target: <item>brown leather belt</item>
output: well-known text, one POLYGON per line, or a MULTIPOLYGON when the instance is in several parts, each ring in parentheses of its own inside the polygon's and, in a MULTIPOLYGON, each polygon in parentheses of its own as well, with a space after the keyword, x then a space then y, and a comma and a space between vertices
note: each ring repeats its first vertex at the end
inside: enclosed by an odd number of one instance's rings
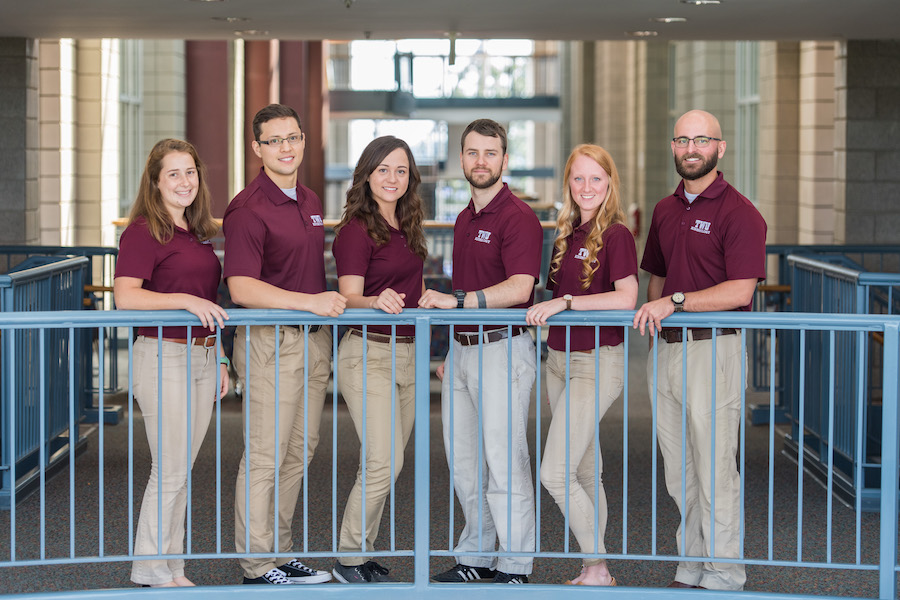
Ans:
MULTIPOLYGON (((192 338, 192 344, 208 348, 216 346, 216 339, 214 335, 209 337, 198 337, 192 338)), ((162 338, 163 341, 183 344, 187 344, 189 341, 185 338, 162 338)), ((150 338, 155 338, 158 336, 144 336, 150 338)))
MULTIPOLYGON (((681 343, 683 340, 683 330, 679 328, 677 329, 662 329, 660 333, 660 337, 669 343, 681 343)), ((712 339, 712 329, 708 328, 692 328, 688 330, 690 333, 688 339, 695 341, 707 340, 712 339)), ((737 330, 733 328, 719 328, 715 330, 717 336, 737 334, 737 330)))
MULTIPOLYGON (((314 333, 318 331, 322 326, 317 324, 315 325, 310 325, 309 328, 309 333, 314 333)), ((303 331, 303 326, 301 325, 286 325, 284 326, 289 327, 303 331)))
MULTIPOLYGON (((454 332, 454 339, 462 345, 467 346, 477 345, 482 338, 485 343, 490 343, 506 339, 510 333, 508 329, 505 327, 500 329, 485 331, 480 334, 476 332, 472 333, 460 333, 454 332)), ((511 328, 511 335, 515 337, 527 331, 527 327, 516 326, 511 328)))
MULTIPOLYGON (((371 332, 366 332, 366 336, 368 340, 383 343, 391 343, 392 336, 388 334, 383 334, 371 332)), ((415 336, 393 336, 396 342, 397 343, 410 344, 415 342, 415 336)), ((359 337, 363 337, 362 331, 352 328, 349 329, 351 334, 359 337)))

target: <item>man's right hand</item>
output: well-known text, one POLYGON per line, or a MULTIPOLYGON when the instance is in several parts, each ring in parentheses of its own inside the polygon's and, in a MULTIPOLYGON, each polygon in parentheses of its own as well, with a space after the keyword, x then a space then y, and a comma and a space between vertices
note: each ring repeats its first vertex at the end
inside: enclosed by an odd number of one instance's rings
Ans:
POLYGON ((337 292, 331 291, 328 291, 317 294, 311 295, 308 311, 320 316, 331 317, 339 316, 344 312, 347 302, 346 298, 337 292))

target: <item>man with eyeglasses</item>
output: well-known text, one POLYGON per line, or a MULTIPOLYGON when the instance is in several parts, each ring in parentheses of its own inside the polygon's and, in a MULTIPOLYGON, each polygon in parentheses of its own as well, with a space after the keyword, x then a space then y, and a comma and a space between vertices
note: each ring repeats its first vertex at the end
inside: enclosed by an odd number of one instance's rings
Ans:
POLYGON ((683 523, 676 535, 679 550, 686 556, 712 558, 707 562, 679 562, 671 587, 742 590, 746 579, 744 564, 716 562, 713 557, 734 558, 741 556, 740 478, 736 463, 741 407, 743 349, 740 330, 700 328, 662 327, 661 321, 675 312, 750 310, 757 282, 765 278, 765 251, 766 223, 753 204, 724 180, 716 165, 727 149, 718 120, 708 112, 692 110, 677 120, 671 145, 676 170, 683 180, 672 195, 660 201, 654 211, 641 267, 650 274, 648 301, 635 314, 634 327, 659 335, 657 382, 653 380, 652 338, 648 374, 651 399, 656 385, 657 434, 665 468, 666 488, 682 513, 683 523), (713 338, 716 346, 715 390, 711 371, 713 338), (682 360, 686 360, 686 395, 682 398, 682 360), (687 430, 682 431, 683 411, 687 430))
MULTIPOLYGON (((292 522, 306 464, 311 460, 319 439, 319 428, 331 363, 332 337, 330 327, 288 325, 280 327, 261 325, 237 328, 234 346, 235 369, 240 377, 247 375, 244 394, 245 448, 237 476, 235 500, 235 545, 238 553, 270 553, 274 556, 240 559, 245 584, 291 584, 320 583, 332 579, 329 572, 309 568, 294 558, 283 560, 292 553, 292 522), (277 515, 275 491, 278 482, 277 515)), ((273 103, 257 112, 252 124, 254 139, 250 146, 263 163, 258 176, 232 200, 224 215, 225 253, 224 275, 233 301, 242 307, 299 310, 332 317, 343 313, 347 300, 336 292, 325 291, 323 210, 316 193, 299 183, 297 173, 304 155, 305 141, 298 114, 291 107, 273 103)))

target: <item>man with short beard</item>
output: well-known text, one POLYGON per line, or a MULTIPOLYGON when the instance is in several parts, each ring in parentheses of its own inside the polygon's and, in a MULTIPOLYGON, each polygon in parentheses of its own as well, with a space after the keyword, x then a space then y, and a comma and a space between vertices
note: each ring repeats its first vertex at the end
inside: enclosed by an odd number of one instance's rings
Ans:
MULTIPOLYGON (((478 325, 459 325, 453 330, 453 370, 444 377, 444 364, 437 371, 442 380, 442 413, 445 449, 452 468, 453 481, 466 522, 455 551, 460 553, 455 566, 432 579, 450 584, 491 578, 494 583, 526 584, 532 571, 532 557, 480 556, 471 553, 493 552, 497 541, 502 552, 533 552, 535 548, 535 503, 526 435, 531 393, 536 369, 534 342, 526 327, 485 326, 480 336, 478 325), (479 441, 479 419, 484 429, 479 441)), ((500 177, 508 162, 506 133, 503 127, 490 119, 478 119, 465 128, 461 140, 461 166, 470 185, 472 200, 460 213, 454 227, 453 268, 453 295, 426 289, 419 302, 421 308, 528 308, 533 303, 534 287, 540 272, 542 237, 541 225, 532 209, 512 193, 500 177)))
POLYGON ((660 201, 655 208, 641 267, 650 273, 647 302, 635 314, 633 327, 659 334, 657 382, 653 381, 652 343, 648 371, 650 396, 657 399, 657 433, 664 464, 667 489, 684 517, 676 535, 680 552, 687 556, 711 558, 706 562, 680 562, 670 587, 742 590, 747 576, 743 564, 715 562, 715 558, 740 557, 740 479, 735 459, 739 436, 741 390, 746 386, 741 376, 742 348, 740 330, 700 328, 687 329, 662 327, 660 322, 674 312, 750 310, 757 282, 765 278, 765 221, 752 203, 727 183, 716 167, 726 148, 718 121, 711 113, 695 110, 684 114, 676 123, 671 144, 676 170, 682 179, 674 194, 660 201), (711 368, 714 335, 717 367, 714 390, 711 368), (686 395, 682 398, 682 360, 686 360, 686 395), (684 411, 687 430, 682 432, 682 412, 684 411), (711 506, 715 513, 711 530, 711 506))

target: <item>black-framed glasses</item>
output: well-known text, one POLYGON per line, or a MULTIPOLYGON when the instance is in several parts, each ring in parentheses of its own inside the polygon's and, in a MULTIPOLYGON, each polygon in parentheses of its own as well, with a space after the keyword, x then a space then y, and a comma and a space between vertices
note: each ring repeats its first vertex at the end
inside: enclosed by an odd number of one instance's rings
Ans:
POLYGON ((259 144, 270 146, 280 146, 286 141, 291 145, 297 145, 303 138, 303 134, 283 138, 281 137, 273 137, 267 140, 258 140, 259 144))
POLYGON ((689 138, 685 136, 681 136, 672 139, 676 147, 681 148, 687 148, 691 140, 697 148, 703 148, 708 147, 711 141, 723 141, 719 138, 706 136, 697 136, 693 138, 689 138))

